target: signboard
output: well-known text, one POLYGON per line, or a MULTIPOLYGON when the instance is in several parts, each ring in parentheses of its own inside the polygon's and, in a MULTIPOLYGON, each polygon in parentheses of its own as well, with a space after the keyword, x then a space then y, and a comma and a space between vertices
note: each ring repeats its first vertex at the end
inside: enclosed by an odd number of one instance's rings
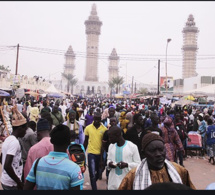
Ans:
POLYGON ((15 93, 17 98, 21 99, 22 98, 24 97, 25 93, 24 89, 20 88, 18 89, 17 89, 15 93))
POLYGON ((11 73, 10 78, 10 82, 13 89, 16 89, 20 87, 20 75, 12 75, 11 73))
POLYGON ((166 93, 173 93, 173 89, 174 85, 173 77, 167 77, 167 83, 166 81, 166 77, 160 77, 160 92, 164 93, 168 92, 166 93), (166 88, 167 86, 167 90, 166 88))

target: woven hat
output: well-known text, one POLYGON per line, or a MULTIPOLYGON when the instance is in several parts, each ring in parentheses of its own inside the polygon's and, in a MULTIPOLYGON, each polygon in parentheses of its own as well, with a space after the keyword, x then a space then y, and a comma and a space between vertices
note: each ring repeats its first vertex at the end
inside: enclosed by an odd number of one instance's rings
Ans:
POLYGON ((25 117, 19 112, 16 105, 12 108, 12 126, 20 126, 27 123, 27 121, 25 117))
POLYGON ((40 118, 38 122, 37 123, 37 132, 42 131, 50 130, 50 125, 48 120, 43 118, 40 118))
POLYGON ((164 144, 164 141, 162 137, 161 136, 154 133, 150 133, 152 132, 148 133, 145 135, 144 136, 142 140, 142 151, 144 151, 147 145, 153 141, 155 140, 159 140, 163 142, 164 144))

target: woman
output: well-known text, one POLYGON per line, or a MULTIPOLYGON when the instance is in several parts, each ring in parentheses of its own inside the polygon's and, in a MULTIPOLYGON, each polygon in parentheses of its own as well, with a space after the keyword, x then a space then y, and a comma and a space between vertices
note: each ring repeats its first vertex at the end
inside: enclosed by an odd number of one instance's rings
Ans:
POLYGON ((166 150, 166 158, 170 161, 176 162, 176 150, 181 151, 184 153, 184 149, 182 143, 178 134, 175 128, 174 129, 174 124, 172 119, 171 117, 167 115, 164 120, 163 122, 164 126, 160 129, 162 129, 162 137, 164 141, 166 150))

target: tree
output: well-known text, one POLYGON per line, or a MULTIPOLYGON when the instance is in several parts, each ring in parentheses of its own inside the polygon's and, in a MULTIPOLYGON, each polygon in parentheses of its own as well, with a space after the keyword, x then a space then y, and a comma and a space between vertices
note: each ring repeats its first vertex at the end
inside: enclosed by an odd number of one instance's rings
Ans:
POLYGON ((69 93, 70 88, 70 84, 72 86, 72 90, 73 90, 73 86, 78 82, 75 80, 78 80, 74 78, 75 76, 71 74, 62 73, 62 75, 67 81, 67 93, 69 93))
POLYGON ((137 93, 144 95, 146 95, 148 91, 147 88, 140 88, 137 93))
POLYGON ((9 66, 5 67, 4 65, 0 65, 0 70, 7 71, 5 72, 10 72, 11 70, 10 71, 9 66))
POLYGON ((73 87, 77 84, 78 80, 79 79, 72 78, 74 79, 70 80, 71 90, 72 95, 73 93, 73 87))
POLYGON ((110 97, 112 97, 112 90, 115 86, 116 85, 112 82, 114 81, 109 80, 111 81, 108 81, 108 85, 110 89, 110 97))
POLYGON ((116 93, 118 94, 120 86, 121 85, 124 83, 124 78, 119 76, 112 78, 112 82, 116 85, 116 93))

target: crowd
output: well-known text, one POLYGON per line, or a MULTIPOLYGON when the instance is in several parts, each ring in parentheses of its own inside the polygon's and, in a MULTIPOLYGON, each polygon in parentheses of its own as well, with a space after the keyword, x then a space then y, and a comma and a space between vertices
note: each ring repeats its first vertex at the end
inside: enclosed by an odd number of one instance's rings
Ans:
POLYGON ((93 98, 89 99, 41 99, 37 101, 33 99, 29 100, 21 100, 14 98, 2 102, 2 106, 10 112, 11 120, 13 129, 12 133, 3 140, 1 156, 0 161, 2 165, 1 185, 4 190, 9 190, 22 189, 27 190, 31 189, 44 190, 83 190, 84 179, 85 171, 69 156, 69 147, 73 144, 79 144, 83 149, 89 173, 90 182, 92 190, 97 190, 97 181, 102 178, 104 171, 106 178, 107 190, 138 190, 153 189, 154 184, 161 183, 176 183, 181 185, 181 189, 196 189, 192 182, 188 171, 184 166, 183 162, 187 155, 187 144, 193 140, 189 137, 190 133, 201 135, 201 155, 208 155, 208 161, 215 166, 215 126, 214 121, 215 113, 213 109, 203 108, 197 108, 191 105, 179 106, 162 105, 157 101, 142 100, 108 99, 93 98))

